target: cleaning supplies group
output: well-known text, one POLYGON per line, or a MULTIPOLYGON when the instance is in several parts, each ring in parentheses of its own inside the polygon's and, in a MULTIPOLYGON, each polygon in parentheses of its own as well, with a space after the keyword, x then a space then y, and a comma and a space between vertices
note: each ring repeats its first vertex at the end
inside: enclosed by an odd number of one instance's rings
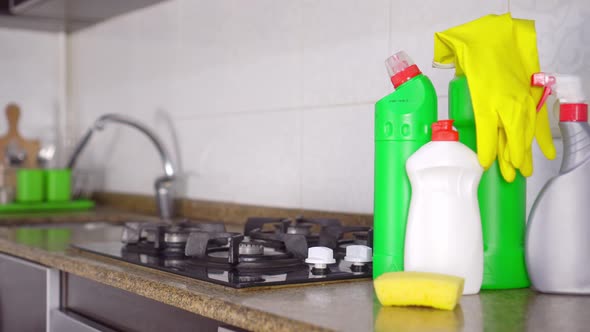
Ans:
POLYGON ((455 275, 466 279, 463 294, 473 294, 479 292, 483 275, 483 248, 481 226, 476 194, 483 169, 479 164, 475 153, 458 141, 459 134, 452 127, 453 120, 443 120, 436 122, 436 95, 433 85, 404 52, 399 52, 386 61, 396 91, 376 103, 375 133, 376 137, 375 169, 374 276, 377 277, 386 272, 405 270, 455 275))
POLYGON ((486 16, 435 35, 434 56, 435 66, 456 68, 457 78, 451 82, 449 89, 449 116, 457 120, 458 133, 452 129, 452 120, 436 122, 436 92, 429 81, 402 51, 386 61, 395 91, 378 102, 375 107, 375 195, 374 218, 374 278, 388 272, 407 271, 434 272, 465 278, 464 294, 476 294, 481 287, 494 289, 528 287, 523 245, 525 225, 526 185, 524 178, 532 174, 532 143, 535 138, 546 157, 553 160, 555 153, 546 109, 541 103, 538 110, 535 101, 541 98, 541 90, 530 86, 531 75, 540 71, 536 45, 534 21, 514 19, 508 14, 486 16), (482 186, 478 183, 484 168, 482 186), (505 193, 514 199, 506 201, 505 193))

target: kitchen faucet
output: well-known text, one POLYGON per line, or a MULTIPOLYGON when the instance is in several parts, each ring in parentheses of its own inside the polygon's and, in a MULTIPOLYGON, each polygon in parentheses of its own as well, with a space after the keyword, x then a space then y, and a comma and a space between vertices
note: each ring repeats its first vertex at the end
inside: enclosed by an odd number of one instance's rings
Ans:
POLYGON ((88 130, 77 145, 73 153, 68 162, 67 167, 73 170, 78 157, 89 141, 94 132, 103 130, 105 125, 110 122, 123 124, 135 128, 146 135, 156 147, 162 161, 165 175, 158 177, 155 181, 155 194, 157 210, 161 218, 165 220, 170 220, 174 215, 174 184, 176 172, 170 155, 155 132, 136 120, 119 114, 105 114, 97 119, 94 123, 88 130))

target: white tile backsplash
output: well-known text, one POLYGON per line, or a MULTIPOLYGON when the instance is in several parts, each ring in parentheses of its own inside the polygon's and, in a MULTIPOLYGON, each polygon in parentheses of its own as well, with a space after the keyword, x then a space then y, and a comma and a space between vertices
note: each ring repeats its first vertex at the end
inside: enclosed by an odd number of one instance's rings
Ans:
POLYGON ((313 109, 303 111, 302 160, 302 204, 307 208, 323 210, 372 213, 373 205, 373 159, 374 153, 373 132, 374 121, 373 104, 358 105, 313 109))
MULTIPOLYGON (((447 88, 454 71, 431 68, 434 33, 491 13, 504 13, 508 8, 508 0, 474 1, 467 0, 402 2, 390 0, 358 1, 264 0, 240 1, 172 0, 117 18, 78 32, 70 37, 71 106, 85 126, 104 112, 121 112, 141 119, 157 131, 180 157, 186 180, 185 196, 194 198, 264 205, 368 213, 372 212, 373 130, 373 103, 392 90, 383 62, 393 52, 404 49, 433 81, 439 97, 439 118, 446 118, 448 106, 447 88)), ((573 71, 590 80, 588 56, 590 40, 585 0, 550 1, 510 0, 513 16, 537 19, 539 47, 543 69, 573 71)), ((156 155, 138 134, 122 128, 106 131, 84 158, 109 170, 105 189, 152 194, 152 180, 161 172, 156 155)), ((536 172, 529 182, 529 195, 533 196, 555 171, 557 162, 547 162, 538 152, 534 155, 536 172)))
POLYGON ((70 108, 79 116, 80 130, 85 128, 101 114, 114 112, 131 113, 135 111, 136 94, 135 88, 139 82, 136 78, 138 74, 136 63, 138 56, 135 39, 131 33, 117 33, 111 29, 99 29, 103 25, 97 25, 71 36, 69 42, 70 48, 69 65, 70 91, 70 108))
POLYGON ((135 57, 131 64, 133 73, 130 77, 133 81, 127 90, 134 100, 134 105, 130 111, 137 116, 142 116, 146 114, 152 114, 157 110, 166 108, 171 112, 170 100, 175 100, 175 84, 179 71, 182 70, 180 63, 181 52, 179 32, 181 24, 180 20, 181 16, 179 7, 170 2, 163 2, 155 6, 146 8, 140 14, 131 17, 136 21, 137 31, 133 38, 129 51, 135 57), (150 22, 159 22, 159 24, 150 24, 150 22))
MULTIPOLYGON (((62 98, 63 88, 60 79, 61 61, 64 54, 62 39, 59 32, 32 31, 3 27, 0 31, 0 42, 2 49, 0 56, 0 133, 4 134, 7 128, 4 111, 5 105, 11 102, 15 102, 20 105, 22 114, 19 123, 19 131, 27 138, 55 139, 59 120, 65 111, 62 98)), ((0 21, 8 19, 0 17, 0 21)))
POLYGON ((305 105, 340 105, 350 103, 365 103, 380 99, 391 90, 384 64, 384 60, 388 57, 389 19, 389 10, 390 4, 388 0, 365 1, 351 0, 332 0, 324 1, 304 0, 303 5, 303 44, 304 76, 303 81, 305 105))
POLYGON ((181 31, 180 70, 178 80, 174 83, 176 91, 175 114, 187 115, 232 113, 291 108, 301 105, 302 95, 301 4, 297 1, 256 0, 245 3, 239 0, 223 1, 191 1, 177 2, 181 9, 181 31))
POLYGON ((300 205, 301 115, 299 110, 286 112, 264 112, 244 114, 195 117, 177 120, 179 139, 188 182, 188 196, 196 198, 261 205, 292 207, 300 205))
POLYGON ((155 6, 143 9, 133 15, 117 17, 105 24, 98 24, 70 36, 70 56, 71 104, 80 114, 80 131, 85 128, 100 115, 106 113, 123 113, 140 118, 152 115, 159 109, 170 109, 170 101, 175 99, 173 92, 174 80, 179 69, 180 43, 178 36, 180 12, 179 7, 172 2, 164 2, 155 6))

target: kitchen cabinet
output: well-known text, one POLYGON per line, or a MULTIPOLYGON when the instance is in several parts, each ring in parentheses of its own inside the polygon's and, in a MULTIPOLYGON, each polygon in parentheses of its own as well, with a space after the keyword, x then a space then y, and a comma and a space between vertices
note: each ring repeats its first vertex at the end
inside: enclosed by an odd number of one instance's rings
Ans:
POLYGON ((119 15, 143 8, 166 0, 55 0, 0 0, 0 13, 6 15, 27 18, 27 21, 31 21, 31 28, 38 29, 44 25, 33 24, 35 20, 52 20, 65 23, 68 31, 75 31, 119 15))
POLYGON ((47 276, 49 269, 43 266, 10 256, 2 254, 0 254, 0 331, 17 331, 26 332, 30 331, 34 332, 46 330, 47 322, 46 314, 47 310, 47 276))
POLYGON ((63 289, 62 307, 65 312, 81 316, 101 325, 109 327, 117 331, 173 331, 177 332, 186 331, 214 331, 235 332, 244 330, 226 324, 135 294, 87 279, 70 274, 64 274, 62 281, 63 289))
POLYGON ((244 330, 147 298, 84 278, 69 274, 8 255, 0 254, 0 331, 36 332, 41 331, 58 331, 62 332, 77 331, 89 332, 136 331, 195 331, 236 332, 244 330))

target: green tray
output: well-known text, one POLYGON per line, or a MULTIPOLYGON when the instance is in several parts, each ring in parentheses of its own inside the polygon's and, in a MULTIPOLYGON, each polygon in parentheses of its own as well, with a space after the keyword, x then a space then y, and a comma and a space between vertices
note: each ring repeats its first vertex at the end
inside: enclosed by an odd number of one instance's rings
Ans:
POLYGON ((13 203, 4 205, 0 205, 0 213, 19 213, 40 212, 63 211, 68 211, 85 210, 93 208, 95 204, 93 201, 89 200, 80 199, 78 200, 59 202, 26 203, 13 203))

